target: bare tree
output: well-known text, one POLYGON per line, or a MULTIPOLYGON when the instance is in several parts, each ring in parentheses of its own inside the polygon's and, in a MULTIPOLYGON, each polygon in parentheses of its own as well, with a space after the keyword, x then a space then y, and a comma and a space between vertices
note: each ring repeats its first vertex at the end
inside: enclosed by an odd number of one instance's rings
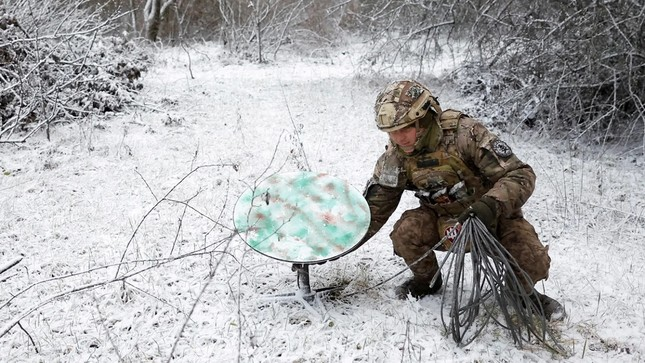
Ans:
POLYGON ((147 0, 143 12, 145 28, 145 38, 151 41, 156 41, 158 36, 160 27, 162 22, 167 16, 167 14, 171 6, 175 5, 173 0, 147 0))
POLYGON ((266 54, 272 54, 274 58, 282 47, 289 44, 296 44, 303 47, 313 44, 317 49, 320 44, 327 46, 339 43, 340 25, 345 14, 343 9, 347 8, 353 1, 343 0, 327 0, 323 1, 305 0, 257 0, 253 1, 231 0, 220 0, 218 9, 222 20, 220 32, 223 43, 233 52, 260 61, 266 61, 266 54))

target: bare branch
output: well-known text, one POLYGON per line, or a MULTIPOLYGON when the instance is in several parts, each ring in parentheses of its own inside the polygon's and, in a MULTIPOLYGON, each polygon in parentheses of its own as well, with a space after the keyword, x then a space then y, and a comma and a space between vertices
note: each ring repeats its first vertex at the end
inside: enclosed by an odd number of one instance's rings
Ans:
POLYGON ((23 257, 24 256, 20 256, 20 257, 15 258, 7 263, 1 266, 0 267, 0 274, 1 274, 7 271, 22 261, 23 257))

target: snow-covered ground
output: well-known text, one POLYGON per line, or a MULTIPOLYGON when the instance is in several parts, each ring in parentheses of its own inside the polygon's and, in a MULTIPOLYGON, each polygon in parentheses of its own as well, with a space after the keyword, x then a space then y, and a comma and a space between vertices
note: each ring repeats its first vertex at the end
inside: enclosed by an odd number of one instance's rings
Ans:
MULTIPOLYGON (((290 171, 306 168, 340 177, 361 191, 387 138, 373 126, 373 103, 377 92, 391 79, 361 70, 353 49, 318 59, 289 58, 266 65, 234 61, 216 46, 191 50, 191 64, 182 49, 164 50, 147 75, 139 107, 125 114, 54 127, 50 143, 38 134, 22 145, 0 144, 0 269, 21 258, 19 263, 0 274, 0 360, 9 362, 144 361, 220 362, 309 362, 554 361, 641 361, 645 359, 645 247, 645 163, 642 156, 614 156, 591 149, 569 151, 557 143, 520 133, 503 136, 520 158, 532 165, 538 176, 537 189, 525 207, 526 217, 533 222, 543 242, 549 245, 552 264, 550 279, 537 287, 563 302, 568 312, 567 320, 550 325, 569 355, 555 355, 539 344, 516 347, 503 329, 491 324, 472 344, 459 348, 445 332, 440 317, 440 296, 400 302, 391 289, 408 276, 404 273, 379 288, 363 291, 404 269, 403 261, 393 255, 387 234, 399 213, 416 203, 409 195, 382 231, 358 251, 335 261, 310 267, 312 288, 348 283, 344 291, 322 300, 327 313, 315 314, 296 302, 271 303, 262 297, 297 290, 291 266, 251 251, 234 231, 232 213, 237 197, 265 172, 290 171)), ((468 102, 430 76, 424 79, 439 97, 444 108, 468 109, 468 102)))

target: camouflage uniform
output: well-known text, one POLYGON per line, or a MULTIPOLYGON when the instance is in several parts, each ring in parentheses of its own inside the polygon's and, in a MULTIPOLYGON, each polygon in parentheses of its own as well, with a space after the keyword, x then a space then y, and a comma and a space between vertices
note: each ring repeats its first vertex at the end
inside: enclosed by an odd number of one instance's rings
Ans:
MULTIPOLYGON (((550 264, 547 247, 542 246, 532 225, 524 219, 521 208, 533 192, 536 178, 532 168, 518 159, 508 146, 477 121, 458 111, 440 109, 431 128, 434 136, 427 138, 422 148, 413 154, 405 154, 398 146, 391 142, 379 159, 365 193, 371 212, 372 217, 366 241, 381 228, 396 209, 405 190, 412 190, 421 202, 418 208, 406 211, 395 224, 390 235, 395 253, 409 265, 438 243, 445 232, 446 227, 454 225, 458 216, 469 206, 483 196, 492 197, 497 203, 497 220, 496 235, 501 243, 517 261, 519 265, 530 277, 531 281, 523 281, 526 292, 532 291, 535 282, 547 278, 550 264)), ((435 254, 431 253, 428 257, 411 267, 415 279, 431 279, 439 268, 435 254)))

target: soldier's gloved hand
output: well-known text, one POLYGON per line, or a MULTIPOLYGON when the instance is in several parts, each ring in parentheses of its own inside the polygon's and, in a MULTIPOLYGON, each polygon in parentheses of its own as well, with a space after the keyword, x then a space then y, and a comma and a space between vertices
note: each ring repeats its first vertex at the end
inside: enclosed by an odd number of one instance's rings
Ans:
POLYGON ((487 228, 492 234, 495 234, 497 223, 497 202, 492 198, 484 195, 480 200, 474 203, 469 207, 458 217, 458 221, 463 224, 470 216, 476 216, 487 228))

